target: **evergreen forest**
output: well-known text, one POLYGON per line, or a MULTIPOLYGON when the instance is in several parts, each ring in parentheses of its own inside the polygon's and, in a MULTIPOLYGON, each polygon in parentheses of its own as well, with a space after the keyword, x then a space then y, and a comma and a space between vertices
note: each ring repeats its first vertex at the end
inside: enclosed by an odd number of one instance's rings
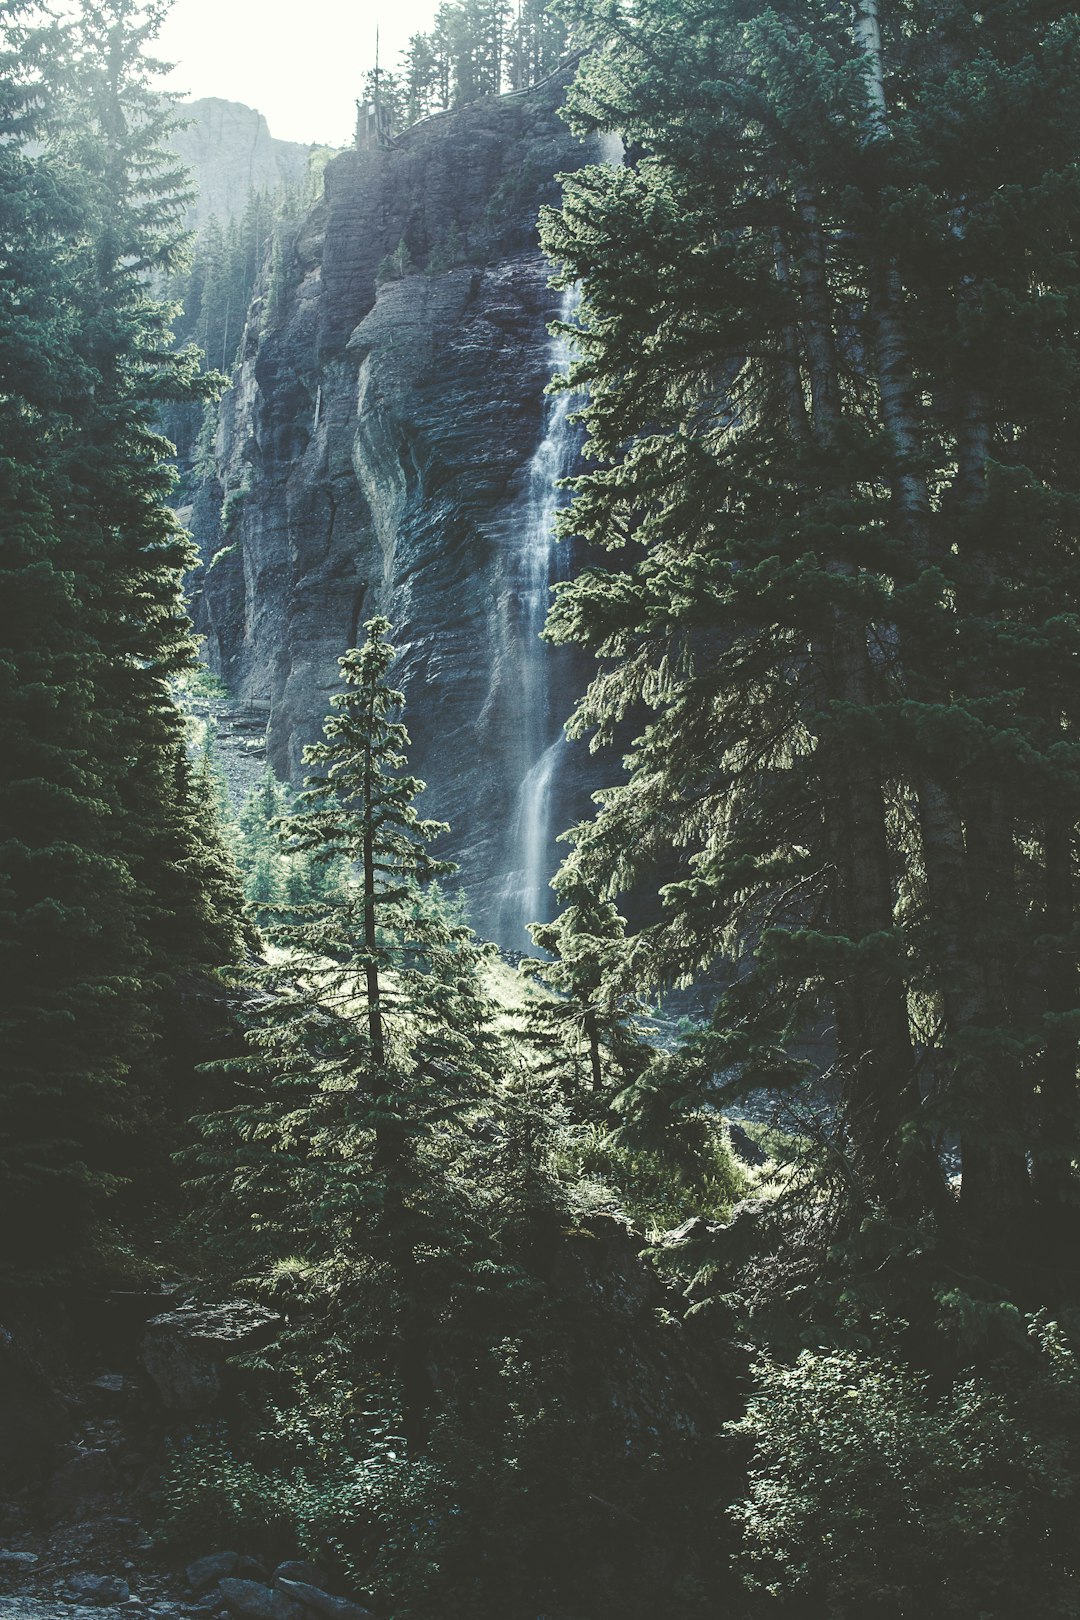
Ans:
MULTIPOLYGON (((1080 11, 1044 0, 553 0, 446 0, 395 71, 374 69, 364 92, 393 108, 396 128, 563 74, 561 118, 599 160, 568 170, 537 220, 568 360, 549 383, 584 441, 554 526, 579 563, 554 585, 543 640, 582 672, 568 733, 607 773, 587 815, 561 833, 553 904, 523 957, 481 937, 414 768, 402 625, 368 598, 296 781, 268 767, 239 802, 215 756, 213 715, 230 696, 205 669, 190 615, 199 558, 176 510, 203 499, 220 398, 236 377, 248 308, 282 309, 299 220, 320 201, 321 158, 303 195, 254 194, 242 218, 184 229, 192 182, 168 147, 181 108, 160 93, 156 41, 168 0, 84 0, 59 19, 30 0, 0 2, 0 1617, 229 1615, 264 1620, 1076 1620, 1080 1615, 1080 658, 1080 11)), ((441 276, 481 276, 480 255, 428 266, 425 300, 441 276)), ((403 235, 388 296, 404 300, 413 269, 403 235)))
POLYGON ((525 90, 556 70, 568 47, 567 20, 540 0, 518 0, 515 10, 507 0, 441 0, 430 31, 413 34, 396 67, 388 69, 377 63, 364 75, 364 97, 380 104, 389 116, 392 130, 407 128, 419 120, 500 93, 525 90))

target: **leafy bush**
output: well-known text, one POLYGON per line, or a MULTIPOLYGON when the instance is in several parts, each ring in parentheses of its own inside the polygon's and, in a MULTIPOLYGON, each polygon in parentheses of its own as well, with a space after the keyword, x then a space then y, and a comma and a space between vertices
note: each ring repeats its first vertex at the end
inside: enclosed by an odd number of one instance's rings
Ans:
POLYGON ((998 1620, 1023 1614, 1066 1618, 1078 1615, 1075 1524, 1077 1464, 1080 1459, 1080 1381, 1076 1361, 1055 1326, 1035 1317, 1029 1324, 1033 1359, 1026 1369, 994 1380, 969 1375, 937 1392, 928 1376, 887 1360, 854 1353, 803 1354, 789 1367, 767 1359, 758 1366, 758 1386, 744 1418, 730 1429, 753 1440, 749 1497, 733 1510, 743 1529, 745 1581, 772 1614, 776 1598, 786 1599, 783 1612, 855 1620, 867 1616, 959 1616, 998 1620))
POLYGON ((297 1519, 297 1500, 304 1487, 302 1478, 260 1472, 250 1461, 237 1458, 223 1429, 203 1428, 172 1446, 161 1486, 160 1536, 167 1545, 186 1551, 231 1541, 244 1550, 275 1552, 282 1548, 295 1551, 297 1542, 291 1530, 297 1519))
POLYGON ((317 1559, 359 1590, 372 1590, 405 1617, 410 1599, 424 1599, 440 1566, 445 1528, 453 1522, 452 1503, 439 1469, 427 1459, 410 1457, 379 1397, 365 1397, 348 1385, 301 1384, 287 1407, 267 1406, 253 1432, 240 1423, 235 1434, 221 1426, 203 1427, 174 1447, 162 1481, 160 1539, 183 1553, 226 1542, 270 1559, 297 1552, 317 1559))

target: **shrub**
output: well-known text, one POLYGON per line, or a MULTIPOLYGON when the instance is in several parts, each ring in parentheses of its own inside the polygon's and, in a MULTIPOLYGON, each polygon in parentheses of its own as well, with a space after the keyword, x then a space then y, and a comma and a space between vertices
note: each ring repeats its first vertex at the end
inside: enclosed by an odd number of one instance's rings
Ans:
POLYGON ((999 1620, 1034 1613, 1045 1619, 1080 1615, 1076 1583, 1075 1502, 1080 1434, 1080 1378, 1074 1358, 1053 1326, 1034 1318, 1029 1325, 1035 1357, 1025 1373, 996 1381, 969 1375, 936 1394, 929 1377, 893 1362, 855 1353, 802 1354, 793 1366, 766 1360, 758 1366, 758 1386, 744 1419, 730 1429, 753 1440, 748 1498, 733 1510, 745 1535, 742 1565, 747 1586, 766 1600, 787 1599, 783 1612, 834 1617, 959 1616, 999 1620))

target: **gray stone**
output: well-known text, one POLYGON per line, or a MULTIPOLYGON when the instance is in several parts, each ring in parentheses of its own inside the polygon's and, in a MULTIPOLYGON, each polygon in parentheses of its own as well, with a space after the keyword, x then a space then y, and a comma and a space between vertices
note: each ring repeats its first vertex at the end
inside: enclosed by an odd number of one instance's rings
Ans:
POLYGON ((90 1573, 79 1573, 66 1578, 66 1592, 77 1602, 97 1606, 109 1606, 127 1603, 130 1595, 128 1583, 119 1577, 97 1575, 90 1573))
POLYGON ((332 1595, 306 1582, 282 1579, 280 1583, 281 1589, 308 1610, 326 1620, 375 1620, 372 1612, 350 1600, 332 1595))
POLYGON ((287 1594, 256 1582, 233 1578, 227 1578, 220 1583, 220 1592, 230 1612, 247 1620, 303 1620, 302 1610, 287 1594))
POLYGON ((225 1551, 205 1556, 193 1562, 186 1567, 187 1578, 194 1592, 201 1593, 216 1585, 220 1580, 233 1574, 236 1570, 240 1557, 236 1552, 225 1551))
POLYGON ((90 1388, 101 1394, 109 1396, 119 1396, 125 1392, 125 1380, 122 1374, 112 1373, 106 1373, 90 1381, 90 1388))
POLYGON ((282 1562, 274 1571, 273 1578, 275 1582, 282 1580, 289 1580, 297 1582, 305 1582, 316 1587, 320 1587, 322 1580, 321 1572, 308 1562, 297 1560, 282 1562))
POLYGON ((139 1349, 143 1363, 169 1409, 192 1412, 214 1404, 222 1390, 221 1364, 231 1354, 243 1350, 259 1348, 272 1340, 282 1320, 278 1315, 242 1300, 215 1307, 182 1306, 149 1320, 139 1349))
POLYGON ((102 1620, 102 1609, 57 1599, 43 1598, 21 1593, 16 1596, 0 1596, 0 1620, 102 1620))
POLYGON ((676 1247, 702 1240, 725 1229, 723 1224, 697 1216, 692 1216, 676 1228, 663 1233, 655 1240, 659 1246, 668 1248, 676 1247))
POLYGON ((30 1572, 39 1562, 39 1556, 32 1552, 0 1549, 0 1573, 17 1574, 21 1572, 30 1572))
POLYGON ((120 1485, 109 1453, 102 1448, 78 1449, 53 1475, 49 1485, 49 1498, 52 1507, 59 1512, 84 1511, 89 1504, 106 1499, 116 1493, 120 1485))

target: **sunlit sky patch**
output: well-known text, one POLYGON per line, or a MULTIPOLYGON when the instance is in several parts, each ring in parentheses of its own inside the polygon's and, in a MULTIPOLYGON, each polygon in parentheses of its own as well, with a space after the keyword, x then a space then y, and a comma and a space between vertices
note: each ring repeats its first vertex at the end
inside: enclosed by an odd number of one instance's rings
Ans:
POLYGON ((265 115, 274 136, 295 141, 343 145, 352 138, 356 103, 366 69, 374 63, 377 27, 382 66, 393 68, 410 35, 430 28, 438 0, 324 0, 176 0, 159 39, 158 55, 177 64, 166 82, 169 88, 194 97, 217 96, 254 106, 265 115))

